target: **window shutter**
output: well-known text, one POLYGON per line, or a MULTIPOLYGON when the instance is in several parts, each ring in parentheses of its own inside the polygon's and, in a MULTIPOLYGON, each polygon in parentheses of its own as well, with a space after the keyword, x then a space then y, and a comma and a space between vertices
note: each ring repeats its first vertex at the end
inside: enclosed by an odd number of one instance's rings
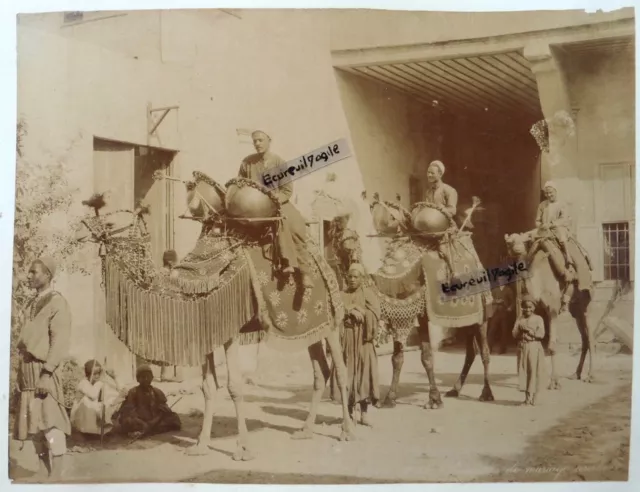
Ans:
POLYGON ((630 281, 634 281, 635 257, 635 218, 629 221, 629 237, 630 259, 630 281))

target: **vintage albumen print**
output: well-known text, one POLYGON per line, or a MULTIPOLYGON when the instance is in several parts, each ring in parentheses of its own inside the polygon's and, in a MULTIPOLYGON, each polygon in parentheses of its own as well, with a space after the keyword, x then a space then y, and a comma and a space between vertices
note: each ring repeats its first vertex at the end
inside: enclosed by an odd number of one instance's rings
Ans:
POLYGON ((207 10, 26 13, 18 17, 18 134, 11 364, 10 477, 17 483, 203 482, 207 483, 326 484, 462 482, 625 481, 628 476, 630 430, 635 220, 634 9, 589 14, 582 11, 467 13, 348 10, 207 10))

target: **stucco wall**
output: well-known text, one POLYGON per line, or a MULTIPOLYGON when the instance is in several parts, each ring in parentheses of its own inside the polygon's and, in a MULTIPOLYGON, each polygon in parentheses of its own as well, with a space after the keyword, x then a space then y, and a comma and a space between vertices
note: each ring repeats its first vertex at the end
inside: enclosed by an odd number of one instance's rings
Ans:
MULTIPOLYGON (((622 197, 618 193, 614 196, 600 194, 602 180, 599 174, 601 164, 627 163, 635 169, 635 64, 633 52, 618 52, 599 56, 593 55, 587 57, 567 56, 563 58, 563 68, 566 72, 570 97, 579 110, 576 119, 576 132, 579 157, 576 168, 579 179, 579 186, 574 188, 571 198, 573 215, 577 231, 582 237, 582 242, 596 262, 595 273, 598 280, 602 279, 602 252, 603 244, 601 223, 611 210, 620 208, 622 197), (589 240, 593 236, 597 241, 589 240)), ((633 205, 627 209, 627 220, 634 219, 633 205)), ((627 186, 632 194, 634 183, 630 175, 627 186)))
POLYGON ((401 203, 406 207, 410 207, 409 178, 413 172, 425 171, 424 166, 440 155, 438 136, 437 116, 432 109, 417 100, 388 87, 342 71, 335 71, 344 109, 352 134, 353 143, 356 150, 363 173, 365 185, 369 196, 378 191, 381 200, 396 201, 396 194, 401 195, 401 203))
POLYGON ((634 14, 633 8, 626 8, 611 12, 590 14, 579 10, 553 11, 491 12, 432 12, 408 11, 352 10, 327 12, 323 14, 331 24, 332 49, 337 50, 417 44, 437 43, 559 28, 632 18, 634 14))

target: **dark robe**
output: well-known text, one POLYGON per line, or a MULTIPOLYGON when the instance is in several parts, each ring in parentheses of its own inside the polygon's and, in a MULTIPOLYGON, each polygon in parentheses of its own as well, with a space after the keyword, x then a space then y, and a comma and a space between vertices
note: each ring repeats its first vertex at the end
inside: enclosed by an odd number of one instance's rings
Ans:
MULTIPOLYGON (((357 403, 365 402, 375 404, 380 398, 378 375, 378 365, 374 342, 376 337, 381 313, 379 300, 368 287, 362 286, 351 292, 347 291, 342 293, 345 310, 345 320, 342 338, 343 358, 347 368, 347 386, 348 404, 351 408, 357 403), (355 307, 363 314, 364 323, 357 323, 349 316, 349 312, 355 307)), ((331 377, 331 399, 340 403, 341 399, 334 364, 331 377)))
POLYGON ((130 390, 124 402, 114 418, 117 422, 122 432, 127 433, 139 431, 143 431, 144 423, 149 424, 155 419, 159 418, 158 422, 152 429, 148 429, 149 434, 155 434, 169 431, 180 430, 181 424, 179 416, 169 408, 165 394, 158 388, 151 386, 145 388, 139 385, 130 390))

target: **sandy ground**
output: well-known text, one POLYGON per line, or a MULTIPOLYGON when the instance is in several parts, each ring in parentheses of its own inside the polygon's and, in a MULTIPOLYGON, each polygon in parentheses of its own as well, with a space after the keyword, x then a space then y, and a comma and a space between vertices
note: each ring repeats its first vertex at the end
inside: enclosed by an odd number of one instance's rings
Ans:
MULTIPOLYGON (((536 407, 517 407, 524 395, 517 390, 514 355, 492 356, 493 390, 496 402, 478 402, 482 380, 482 364, 477 360, 459 399, 446 399, 442 410, 423 410, 428 383, 416 352, 406 353, 397 408, 371 411, 374 429, 358 426, 356 442, 339 442, 340 407, 326 400, 321 404, 316 438, 305 441, 292 440, 289 435, 301 426, 310 400, 312 375, 306 354, 261 354, 260 380, 246 387, 247 417, 255 461, 235 462, 230 458, 235 448, 235 410, 225 388, 217 392, 211 453, 193 458, 183 453, 194 442, 199 430, 203 398, 194 379, 180 385, 197 391, 181 399, 174 408, 183 419, 183 430, 177 434, 163 435, 129 444, 124 440, 113 440, 100 448, 99 443, 69 444, 72 449, 67 458, 66 482, 173 482, 177 481, 223 483, 366 483, 571 480, 626 480, 629 450, 632 359, 627 355, 599 355, 600 370, 595 384, 563 379, 561 391, 547 392, 536 407)), ((20 482, 32 475, 37 466, 31 445, 10 444, 11 477, 20 482)), ((436 353, 437 378, 443 394, 456 380, 464 358, 461 352, 436 353)), ((392 375, 389 356, 381 356, 380 368, 383 396, 392 375)), ((559 355, 560 374, 568 375, 574 371, 577 357, 572 354, 559 355)), ((166 391, 177 383, 158 383, 166 391)))

